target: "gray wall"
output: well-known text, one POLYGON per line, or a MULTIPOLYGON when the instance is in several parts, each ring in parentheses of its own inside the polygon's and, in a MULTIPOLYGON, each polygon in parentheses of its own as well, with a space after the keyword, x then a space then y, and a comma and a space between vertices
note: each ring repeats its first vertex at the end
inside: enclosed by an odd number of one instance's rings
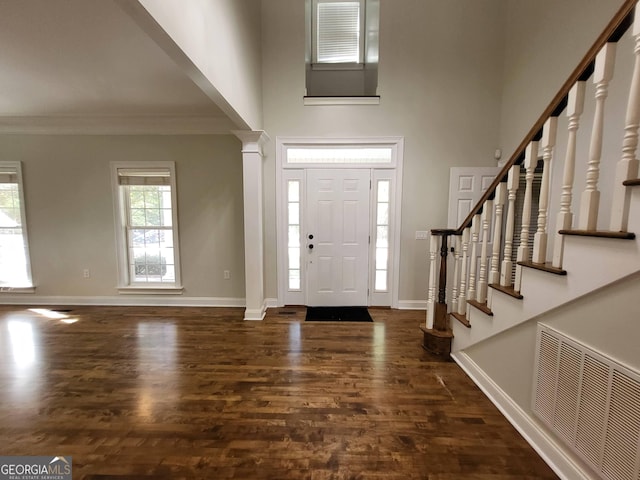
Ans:
POLYGON ((508 0, 506 4, 506 11, 504 27, 505 37, 504 73, 500 81, 502 85, 500 143, 505 157, 509 157, 538 118, 621 5, 624 0, 508 0))
POLYGON ((183 297, 244 297, 244 272, 242 212, 242 163, 240 142, 233 136, 91 136, 1 135, 0 140, 2 160, 18 160, 22 162, 25 187, 25 201, 33 275, 37 296, 117 296, 117 282, 113 199, 110 175, 110 161, 175 161, 176 167, 182 276, 185 289, 183 297), (223 280, 224 269, 231 270, 231 280, 223 280), (91 278, 83 279, 84 268, 91 269, 91 278))
MULTIPOLYGON (((297 0, 263 0, 263 73, 264 125, 272 140, 267 148, 265 164, 265 214, 266 252, 276 252, 275 207, 275 140, 277 136, 348 137, 401 135, 405 138, 402 228, 399 300, 424 300, 427 287, 427 242, 414 240, 415 231, 446 226, 449 168, 453 166, 489 166, 495 164, 493 154, 498 142, 503 49, 504 0, 498 0, 382 0, 380 4, 380 61, 378 91, 381 98, 379 106, 303 106, 305 82, 305 53, 304 2, 297 0)), ((266 255, 266 296, 277 296, 275 255, 266 255)))

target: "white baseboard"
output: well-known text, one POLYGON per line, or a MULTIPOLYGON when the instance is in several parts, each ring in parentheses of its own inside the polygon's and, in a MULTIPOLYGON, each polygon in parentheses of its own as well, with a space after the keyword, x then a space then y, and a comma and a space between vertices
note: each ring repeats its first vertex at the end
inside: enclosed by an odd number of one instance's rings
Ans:
POLYGON ((427 306, 427 300, 398 300, 398 310, 426 310, 427 306))
POLYGON ((265 301, 266 308, 277 308, 281 306, 280 304, 279 306, 278 299, 276 298, 266 298, 265 301))
POLYGON ((591 480, 598 478, 585 467, 581 466, 572 458, 570 453, 561 443, 557 441, 536 422, 535 418, 524 410, 508 395, 464 352, 457 352, 450 355, 454 360, 465 372, 516 429, 560 478, 567 480, 591 480))
POLYGON ((126 295, 120 296, 51 296, 29 295, 1 295, 0 296, 0 305, 79 305, 112 306, 175 306, 194 307, 198 306, 209 307, 245 307, 245 298, 205 297, 185 297, 181 296, 169 297, 164 295, 156 296, 137 295, 133 296, 126 295))

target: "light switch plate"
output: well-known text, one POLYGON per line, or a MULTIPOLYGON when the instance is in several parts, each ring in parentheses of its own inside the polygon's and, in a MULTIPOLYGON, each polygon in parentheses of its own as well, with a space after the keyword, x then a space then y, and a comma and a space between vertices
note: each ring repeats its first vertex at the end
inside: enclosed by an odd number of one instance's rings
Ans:
POLYGON ((415 235, 415 239, 418 240, 427 240, 428 238, 428 231, 416 231, 415 235))

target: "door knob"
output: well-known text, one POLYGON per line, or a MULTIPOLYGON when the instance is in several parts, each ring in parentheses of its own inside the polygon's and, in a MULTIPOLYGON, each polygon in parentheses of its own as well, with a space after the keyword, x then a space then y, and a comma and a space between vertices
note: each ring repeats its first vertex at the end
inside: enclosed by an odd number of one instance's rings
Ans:
POLYGON ((314 246, 313 244, 309 244, 308 247, 311 251, 314 247, 314 246))
POLYGON ((308 237, 309 239, 313 239, 314 238, 313 234, 309 234, 308 237))

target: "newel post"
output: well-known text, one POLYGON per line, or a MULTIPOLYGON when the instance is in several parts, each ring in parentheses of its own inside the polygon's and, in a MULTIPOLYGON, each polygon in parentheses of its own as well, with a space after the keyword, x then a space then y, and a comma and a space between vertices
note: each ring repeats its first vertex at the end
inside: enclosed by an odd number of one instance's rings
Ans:
MULTIPOLYGON (((447 271, 448 241, 448 237, 454 234, 455 230, 443 229, 435 229, 431 231, 432 238, 441 237, 440 250, 440 263, 437 286, 437 303, 434 304, 432 322, 429 318, 426 326, 421 328, 424 334, 423 348, 434 354, 449 357, 451 350, 451 344, 453 337, 449 322, 449 315, 447 311, 446 295, 447 271)), ((433 291, 433 286, 430 284, 430 290, 433 291)), ((432 266, 432 273, 436 269, 432 266)), ((432 256, 432 264, 435 263, 432 256)))

